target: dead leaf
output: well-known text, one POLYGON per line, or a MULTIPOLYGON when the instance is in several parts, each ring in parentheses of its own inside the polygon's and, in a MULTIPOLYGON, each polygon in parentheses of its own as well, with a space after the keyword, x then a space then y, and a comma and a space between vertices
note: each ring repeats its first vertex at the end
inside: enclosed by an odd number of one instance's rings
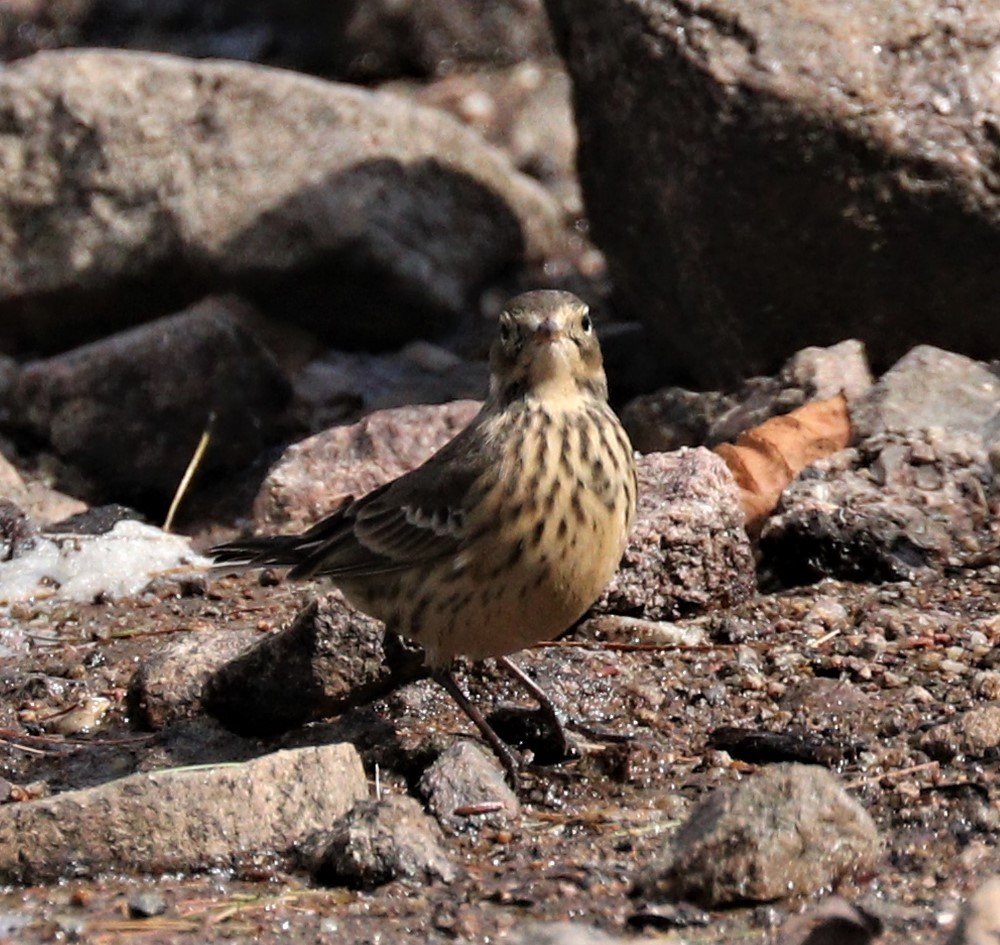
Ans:
POLYGON ((784 490, 808 465, 847 446, 851 438, 851 426, 845 397, 841 394, 827 400, 810 402, 787 414, 771 418, 760 425, 743 433, 735 444, 720 444, 714 450, 725 461, 741 489, 741 504, 745 515, 747 531, 752 536, 758 534, 765 519, 771 514, 784 490))

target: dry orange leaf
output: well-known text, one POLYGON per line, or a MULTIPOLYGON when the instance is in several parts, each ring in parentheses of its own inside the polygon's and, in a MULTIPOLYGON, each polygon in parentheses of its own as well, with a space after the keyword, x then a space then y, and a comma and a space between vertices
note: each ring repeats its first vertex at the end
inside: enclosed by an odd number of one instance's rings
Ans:
POLYGON ((771 418, 760 425, 741 434, 735 444, 720 444, 714 450, 725 461, 741 489, 741 501, 748 533, 755 536, 777 504, 782 492, 806 466, 849 445, 851 437, 851 425, 845 397, 840 394, 827 400, 810 402, 788 414, 771 418))

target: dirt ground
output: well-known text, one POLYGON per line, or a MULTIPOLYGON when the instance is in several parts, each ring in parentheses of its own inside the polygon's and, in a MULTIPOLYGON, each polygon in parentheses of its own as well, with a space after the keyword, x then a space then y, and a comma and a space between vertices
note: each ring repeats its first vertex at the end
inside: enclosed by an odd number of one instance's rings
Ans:
MULTIPOLYGON (((1000 686, 1000 567, 911 582, 868 587, 834 582, 761 596, 746 605, 676 625, 704 635, 679 644, 663 626, 588 622, 562 641, 525 652, 519 659, 566 708, 581 755, 575 762, 531 768, 522 785, 523 816, 510 830, 475 828, 446 842, 461 872, 456 882, 426 886, 393 882, 373 891, 321 888, 267 854, 237 875, 112 877, 31 888, 6 888, 0 895, 0 942, 366 942, 487 941, 530 919, 573 919, 617 934, 658 935, 683 942, 769 942, 787 918, 815 901, 760 904, 718 912, 682 911, 692 925, 669 933, 641 918, 642 904, 629 895, 632 879, 660 850, 693 803, 713 788, 774 760, 807 760, 831 767, 874 818, 886 843, 881 869, 837 891, 881 919, 884 943, 942 943, 961 899, 999 865, 996 748, 970 758, 967 744, 927 733, 960 714, 997 698, 1000 686)), ((410 791, 437 746, 448 739, 475 737, 446 696, 430 682, 416 684, 369 708, 268 741, 241 740, 198 718, 161 733, 135 732, 126 715, 124 692, 139 661, 179 635, 273 630, 285 624, 316 589, 299 586, 264 587, 251 575, 177 588, 168 584, 133 601, 16 605, 15 621, 27 631, 7 634, 0 662, 0 765, 0 791, 8 803, 102 782, 151 767, 212 762, 339 738, 360 726, 391 726, 395 750, 364 753, 373 793, 410 791)), ((463 678, 478 699, 521 701, 500 677, 477 669, 463 678)))

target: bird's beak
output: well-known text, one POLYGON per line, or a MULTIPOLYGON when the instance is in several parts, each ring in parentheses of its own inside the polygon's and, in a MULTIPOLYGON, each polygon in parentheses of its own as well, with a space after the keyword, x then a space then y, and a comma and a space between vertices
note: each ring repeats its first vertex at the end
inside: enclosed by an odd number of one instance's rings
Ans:
POLYGON ((535 333, 535 337, 539 343, 551 343, 559 339, 563 333, 556 320, 547 317, 538 327, 535 333))

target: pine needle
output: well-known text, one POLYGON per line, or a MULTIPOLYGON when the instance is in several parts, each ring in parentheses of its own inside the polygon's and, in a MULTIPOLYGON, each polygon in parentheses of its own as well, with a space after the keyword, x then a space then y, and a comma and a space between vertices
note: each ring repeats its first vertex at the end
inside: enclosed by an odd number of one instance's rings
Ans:
POLYGON ((163 527, 164 532, 170 532, 177 511, 204 456, 210 441, 216 413, 212 412, 209 416, 204 430, 183 475, 171 502, 163 527))

